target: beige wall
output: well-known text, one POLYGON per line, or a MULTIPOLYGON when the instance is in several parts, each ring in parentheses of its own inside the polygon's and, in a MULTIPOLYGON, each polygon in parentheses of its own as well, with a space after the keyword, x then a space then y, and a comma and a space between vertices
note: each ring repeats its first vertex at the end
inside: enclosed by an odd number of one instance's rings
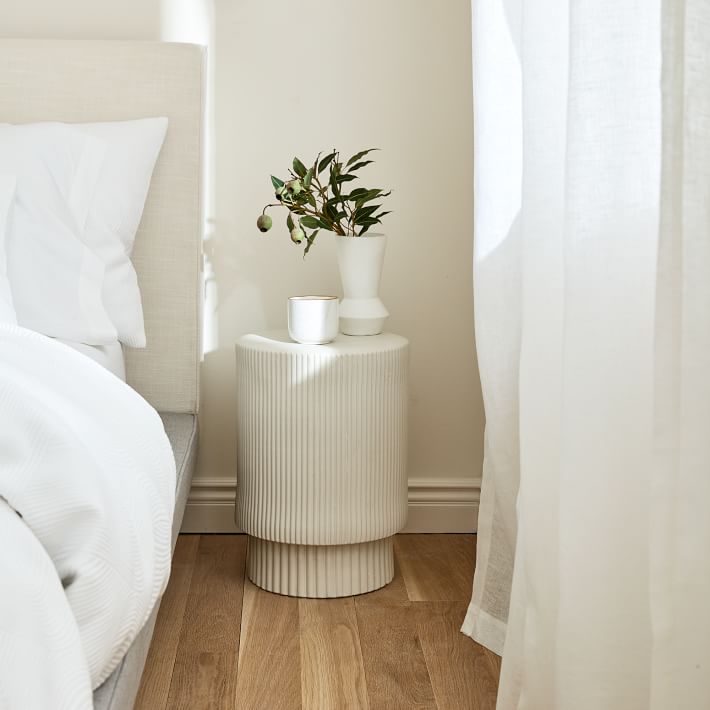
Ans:
POLYGON ((411 338, 410 478, 472 480, 481 474, 483 415, 475 362, 471 278, 472 248, 472 127, 470 50, 470 0, 302 0, 298 3, 255 0, 154 0, 121 2, 26 0, 15 8, 0 7, 0 32, 6 36, 149 37, 204 42, 210 44, 212 80, 210 154, 213 158, 208 180, 206 351, 204 363, 199 477, 222 481, 235 476, 234 339, 243 332, 285 326, 285 300, 290 294, 339 291, 333 241, 323 233, 306 261, 288 239, 281 214, 269 235, 261 236, 253 225, 262 205, 271 198, 269 173, 283 174, 294 153, 309 162, 318 151, 336 146, 346 153, 370 146, 382 147, 375 164, 362 173, 370 184, 394 189, 384 228, 389 237, 381 294, 392 315, 387 328, 411 338))
POLYGON ((122 0, 118 2, 105 0, 1 0, 0 5, 0 37, 43 38, 132 39, 147 40, 159 38, 160 30, 160 3, 156 0, 122 0))

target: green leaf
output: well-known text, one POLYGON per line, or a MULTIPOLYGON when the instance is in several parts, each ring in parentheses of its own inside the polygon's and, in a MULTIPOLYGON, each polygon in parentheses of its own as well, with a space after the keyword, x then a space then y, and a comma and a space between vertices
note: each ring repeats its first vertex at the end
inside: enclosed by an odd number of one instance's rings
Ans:
POLYGON ((342 174, 344 175, 339 175, 336 177, 336 181, 340 184, 341 183, 350 181, 354 180, 358 177, 357 176, 348 174, 342 174))
POLYGON ((312 181, 313 173, 313 169, 309 168, 305 174, 303 181, 304 188, 307 190, 309 189, 312 181))
POLYGON ((365 219, 357 222, 355 223, 359 226, 364 226, 369 228, 369 227, 379 223, 379 220, 368 218, 365 219))
POLYGON ((309 192, 307 193, 306 194, 306 200, 310 206, 311 205, 313 208, 317 208, 315 197, 309 192))
POLYGON ((346 167, 347 167, 356 162, 371 151, 378 150, 377 148, 371 148, 359 152, 352 156, 347 162, 346 167))
POLYGON ((333 192, 336 197, 341 198, 341 195, 338 181, 338 177, 337 173, 335 169, 331 169, 329 184, 333 192))
POLYGON ((357 188, 352 191, 348 197, 349 200, 356 200, 362 196, 367 195, 368 190, 364 188, 357 188))
POLYGON ((303 216, 300 220, 300 224, 304 227, 311 229, 318 229, 319 225, 318 219, 312 216, 303 216))
POLYGON ((329 230, 327 231, 332 231, 332 225, 327 222, 324 220, 319 218, 318 220, 319 226, 322 229, 329 230))
POLYGON ((331 162, 334 158, 336 154, 334 151, 323 158, 318 165, 318 174, 320 174, 331 162))
POLYGON ((356 207, 359 208, 364 204, 374 199, 378 199, 386 197, 390 195, 391 191, 386 193, 379 189, 373 189, 367 191, 365 195, 359 197, 356 201, 356 207))
POLYGON ((318 234, 318 230, 315 230, 310 236, 306 234, 306 246, 304 250, 304 257, 308 252, 313 244, 315 240, 316 235, 318 234))
POLYGON ((348 168, 351 173, 374 162, 374 161, 370 160, 366 160, 366 161, 359 162, 354 165, 350 166, 348 166, 348 168))
POLYGON ((271 180, 274 188, 277 189, 284 186, 285 182, 276 177, 272 175, 271 176, 271 180))
POLYGON ((371 214, 360 214, 357 219, 357 224, 366 224, 369 222, 375 222, 379 220, 375 215, 371 214))
POLYGON ((289 212, 287 218, 287 227, 290 233, 294 228, 295 226, 291 213, 291 212, 289 212))
POLYGON ((382 205, 375 205, 361 208, 355 211, 354 215, 356 224, 364 224, 365 220, 371 216, 382 205))
POLYGON ((326 217, 333 221, 336 221, 338 212, 337 211, 331 203, 330 205, 330 199, 324 206, 323 212, 326 217))
POLYGON ((296 157, 294 157, 293 162, 293 169, 296 174, 299 178, 304 178, 307 172, 305 167, 303 163, 296 157))
POLYGON ((359 209, 360 210, 355 210, 359 213, 364 213, 371 214, 377 210, 383 206, 380 204, 375 205, 368 205, 359 209))

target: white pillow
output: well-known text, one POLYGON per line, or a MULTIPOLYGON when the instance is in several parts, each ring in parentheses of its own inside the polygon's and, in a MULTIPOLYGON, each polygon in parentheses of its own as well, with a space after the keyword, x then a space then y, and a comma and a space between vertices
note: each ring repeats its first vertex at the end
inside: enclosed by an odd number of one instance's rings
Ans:
POLYGON ((119 340, 128 346, 145 347, 146 343, 141 298, 135 270, 130 259, 136 233, 139 226, 155 163, 165 138, 168 118, 160 117, 118 122, 75 124, 77 129, 104 142, 106 151, 88 212, 84 234, 84 241, 102 261, 105 269, 102 293, 104 307, 117 331, 119 340))
POLYGON ((7 276, 5 243, 6 229, 15 191, 16 180, 13 175, 0 174, 0 323, 17 324, 11 293, 10 286, 7 276))
POLYGON ((116 340, 117 332, 103 306, 102 295, 104 267, 101 261, 84 243, 83 234, 104 154, 104 144, 98 139, 59 122, 21 125, 0 124, 0 165, 3 171, 14 174, 17 180, 15 198, 6 239, 7 269, 18 324, 47 335, 92 344, 107 344, 116 340))
POLYGON ((124 381, 126 380, 125 369, 125 363, 121 344, 117 341, 109 344, 93 346, 61 339, 56 339, 64 344, 96 362, 124 381))

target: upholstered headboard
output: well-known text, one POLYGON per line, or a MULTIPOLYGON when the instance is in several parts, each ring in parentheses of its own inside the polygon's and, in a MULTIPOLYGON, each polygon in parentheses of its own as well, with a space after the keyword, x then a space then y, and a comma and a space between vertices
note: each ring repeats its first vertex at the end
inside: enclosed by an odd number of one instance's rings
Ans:
POLYGON ((133 255, 143 300, 148 347, 144 350, 126 349, 127 379, 158 411, 195 412, 198 406, 201 307, 202 235, 201 172, 205 50, 197 45, 132 41, 0 40, 0 122, 20 123, 42 121, 84 122, 133 119, 154 116, 168 116, 168 132, 153 177, 133 255))

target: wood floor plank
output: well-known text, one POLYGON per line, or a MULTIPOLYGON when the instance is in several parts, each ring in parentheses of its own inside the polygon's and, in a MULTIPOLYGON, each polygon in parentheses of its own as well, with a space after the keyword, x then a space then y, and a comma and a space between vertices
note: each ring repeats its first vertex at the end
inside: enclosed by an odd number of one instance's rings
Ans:
POLYGON ((395 554, 400 566, 410 601, 470 601, 475 560, 475 534, 406 534, 395 536, 395 554))
POLYGON ((304 710, 341 710, 345 708, 356 710, 365 710, 369 708, 363 660, 361 652, 354 600, 350 597, 339 599, 299 599, 299 618, 301 661, 301 685, 303 706, 304 710))
POLYGON ((460 632, 460 628, 468 605, 464 602, 418 602, 413 604, 416 614, 420 639, 432 686, 439 710, 495 710, 500 664, 499 657, 460 632))
POLYGON ((134 710, 164 710, 167 706, 169 690, 179 643, 183 620, 199 542, 199 535, 179 535, 173 557, 170 579, 162 599, 152 640, 134 710))
POLYGON ((246 536, 201 535, 199 543, 168 700, 169 710, 225 710, 233 708, 236 689, 236 675, 244 579, 246 536))
POLYGON ((163 599, 136 707, 140 710, 316 710, 366 708, 370 710, 427 709, 447 710, 494 709, 501 659, 458 632, 470 597, 475 551, 474 535, 399 535, 395 543, 395 577, 391 584, 372 593, 352 598, 325 600, 299 599, 270 594, 244 580, 246 537, 230 535, 181 536, 176 549, 170 583, 163 599))
POLYGON ((379 589, 369 593, 360 595, 357 598, 359 604, 377 604, 385 602, 404 602, 408 601, 408 595, 401 569, 395 554, 394 571, 394 576, 392 581, 387 585, 379 589))
POLYGON ((298 599, 269 593, 256 587, 246 579, 243 608, 235 708, 242 710, 299 710, 302 706, 298 599))
POLYGON ((356 597, 355 604, 370 707, 371 710, 436 710, 436 703, 420 641, 416 615, 410 602, 360 603, 356 597))

